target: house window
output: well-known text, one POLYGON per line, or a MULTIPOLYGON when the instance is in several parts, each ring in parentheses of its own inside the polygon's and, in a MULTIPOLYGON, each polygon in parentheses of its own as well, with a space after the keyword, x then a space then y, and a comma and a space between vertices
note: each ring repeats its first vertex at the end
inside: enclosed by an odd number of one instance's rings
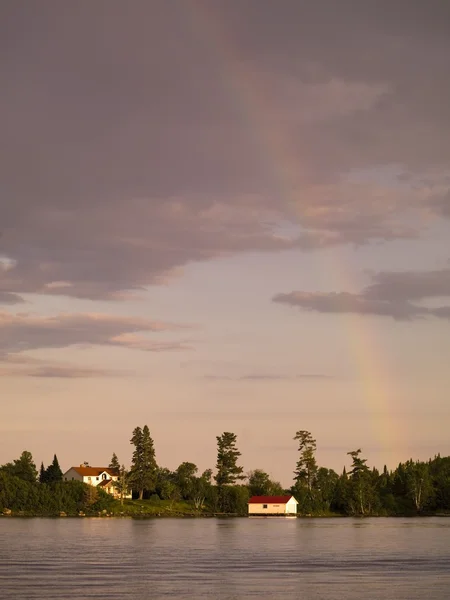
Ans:
POLYGON ((99 479, 98 475, 96 478, 97 482, 99 479))
POLYGON ((88 476, 88 481, 91 481, 91 476, 88 476))
POLYGON ((268 505, 267 504, 263 504, 263 509, 267 509, 268 507, 268 505))
POLYGON ((107 477, 106 473, 103 473, 102 476, 102 480, 106 480, 107 478, 107 477))

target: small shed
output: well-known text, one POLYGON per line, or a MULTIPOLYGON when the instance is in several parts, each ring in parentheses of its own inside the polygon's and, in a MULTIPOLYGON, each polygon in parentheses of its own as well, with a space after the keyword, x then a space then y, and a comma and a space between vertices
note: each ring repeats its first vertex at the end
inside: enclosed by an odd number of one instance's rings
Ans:
POLYGON ((282 496, 254 496, 249 499, 248 504, 248 512, 249 516, 292 516, 297 514, 297 507, 298 503, 294 496, 290 495, 286 495, 282 496))

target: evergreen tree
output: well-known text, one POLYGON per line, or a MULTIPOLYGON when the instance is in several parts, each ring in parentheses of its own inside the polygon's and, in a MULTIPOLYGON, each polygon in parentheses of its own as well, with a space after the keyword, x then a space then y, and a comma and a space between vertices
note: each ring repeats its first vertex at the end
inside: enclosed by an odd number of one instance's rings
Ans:
POLYGON ((62 481, 63 478, 63 474, 60 467, 56 454, 55 453, 52 463, 47 467, 46 472, 45 479, 46 477, 46 483, 53 483, 62 481))
POLYGON ((294 474, 296 483, 307 488, 311 496, 316 479, 318 469, 315 457, 316 447, 316 440, 312 438, 312 436, 310 432, 303 430, 299 430, 293 439, 299 441, 299 448, 298 450, 300 454, 294 474))
POLYGON ((116 453, 113 453, 109 464, 109 468, 117 470, 120 470, 120 464, 117 456, 116 453))
POLYGON ((316 445, 316 441, 312 436, 310 432, 305 430, 301 430, 296 432, 294 439, 299 442, 298 452, 299 456, 294 473, 294 478, 295 482, 292 491, 300 505, 302 512, 307 514, 311 514, 318 510, 316 495, 316 488, 318 468, 315 457, 316 445))
POLYGON ((148 426, 146 425, 141 429, 139 426, 134 429, 132 437, 130 441, 135 447, 132 458, 132 464, 129 475, 129 481, 131 485, 139 494, 139 498, 141 501, 145 490, 152 491, 155 489, 158 468, 156 463, 154 445, 148 426))
POLYGON ((39 482, 42 483, 46 483, 46 471, 43 462, 41 462, 41 464, 39 474, 39 482))
POLYGON ((224 432, 221 436, 217 436, 218 451, 216 467, 217 471, 215 479, 218 486, 233 484, 238 480, 244 479, 246 477, 242 475, 243 467, 237 466, 237 461, 241 454, 236 447, 236 434, 229 432, 224 432))
POLYGON ((370 503, 371 483, 369 467, 366 465, 367 459, 360 459, 361 449, 346 453, 352 457, 352 468, 350 472, 350 481, 352 485, 352 497, 353 501, 352 508, 352 512, 358 514, 365 515, 368 511, 370 503))
POLYGON ((330 507, 332 511, 333 510, 341 514, 350 514, 350 484, 345 467, 344 467, 343 471, 336 484, 334 496, 333 500, 330 507))
POLYGON ((29 451, 23 451, 20 457, 11 463, 4 465, 3 469, 11 475, 19 478, 24 481, 32 483, 36 482, 38 474, 32 455, 29 451))

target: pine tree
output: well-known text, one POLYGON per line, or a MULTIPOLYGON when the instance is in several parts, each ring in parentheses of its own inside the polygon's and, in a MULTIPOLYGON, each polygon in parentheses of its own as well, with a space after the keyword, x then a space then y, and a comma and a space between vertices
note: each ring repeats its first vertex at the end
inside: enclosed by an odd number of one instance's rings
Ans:
POLYGON ((109 468, 117 470, 120 470, 120 464, 117 456, 116 453, 113 453, 109 466, 109 468))
POLYGON ((130 441, 135 447, 132 458, 132 464, 129 475, 129 481, 133 488, 138 491, 140 500, 143 498, 144 490, 150 491, 154 490, 157 476, 157 465, 155 457, 154 443, 150 435, 149 427, 146 425, 141 429, 139 426, 134 429, 132 437, 130 441))
POLYGON ((366 514, 370 500, 371 486, 369 467, 366 465, 367 459, 360 459, 361 449, 346 453, 352 457, 352 468, 349 474, 352 487, 354 503, 353 511, 362 515, 366 514))
POLYGON ((217 471, 215 479, 218 486, 233 484, 238 480, 244 479, 243 471, 243 467, 237 466, 237 461, 241 454, 236 447, 236 434, 229 432, 224 432, 221 436, 217 436, 218 451, 216 467, 217 471))
POLYGON ((63 474, 60 467, 56 454, 55 453, 52 463, 47 467, 46 472, 46 483, 52 483, 62 481, 63 477, 63 474))
POLYGON ((39 474, 39 482, 42 483, 46 483, 46 471, 43 462, 41 462, 41 464, 39 474))
POLYGON ((317 445, 310 432, 303 430, 299 430, 293 439, 299 441, 299 448, 298 450, 300 454, 294 474, 296 483, 307 488, 310 495, 312 496, 312 490, 316 481, 318 468, 315 456, 317 445))

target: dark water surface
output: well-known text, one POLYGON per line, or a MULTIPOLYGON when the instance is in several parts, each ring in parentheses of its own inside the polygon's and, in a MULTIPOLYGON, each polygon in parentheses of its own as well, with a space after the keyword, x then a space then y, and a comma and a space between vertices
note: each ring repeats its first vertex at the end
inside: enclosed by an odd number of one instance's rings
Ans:
POLYGON ((268 598, 315 600, 404 600, 450 600, 450 518, 402 519, 301 519, 176 519, 147 520, 115 519, 21 519, 1 518, 0 523, 0 598, 19 600, 48 599, 141 598, 213 599, 268 598))

